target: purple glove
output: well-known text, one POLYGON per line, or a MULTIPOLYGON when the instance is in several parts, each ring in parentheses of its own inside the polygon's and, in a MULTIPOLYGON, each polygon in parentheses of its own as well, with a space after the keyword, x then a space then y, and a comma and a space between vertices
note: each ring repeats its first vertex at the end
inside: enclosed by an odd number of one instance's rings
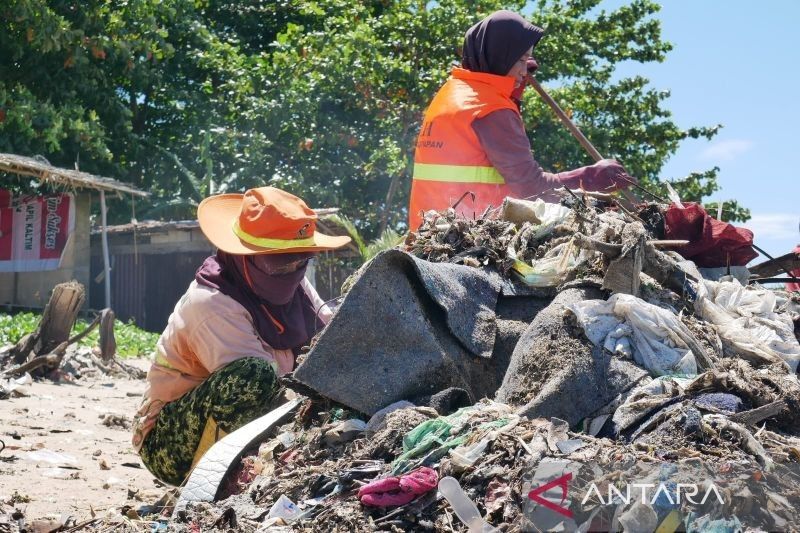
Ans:
POLYGON ((557 174, 558 180, 565 186, 571 189, 579 188, 589 191, 611 192, 629 187, 633 183, 638 183, 635 179, 628 175, 623 166, 615 160, 609 159, 604 159, 592 165, 557 174))
POLYGON ((533 75, 539 66, 535 59, 531 57, 527 61, 527 75, 522 81, 519 86, 512 91, 511 98, 519 104, 525 89, 529 83, 529 80, 533 75))

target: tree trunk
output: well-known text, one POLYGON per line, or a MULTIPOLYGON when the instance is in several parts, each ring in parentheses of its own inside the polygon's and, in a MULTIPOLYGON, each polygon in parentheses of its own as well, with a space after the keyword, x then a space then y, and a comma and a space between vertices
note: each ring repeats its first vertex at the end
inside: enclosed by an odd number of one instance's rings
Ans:
POLYGON ((32 353, 34 357, 50 353, 63 342, 67 341, 77 318, 78 313, 85 300, 85 291, 83 285, 73 280, 69 282, 59 284, 55 286, 49 301, 44 310, 39 325, 34 333, 21 339, 12 351, 15 364, 22 364, 30 358, 32 353))

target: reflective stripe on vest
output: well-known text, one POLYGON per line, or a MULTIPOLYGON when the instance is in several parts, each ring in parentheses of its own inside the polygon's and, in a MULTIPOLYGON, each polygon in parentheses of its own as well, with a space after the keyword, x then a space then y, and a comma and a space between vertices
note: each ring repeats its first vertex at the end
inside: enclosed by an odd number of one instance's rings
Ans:
POLYGON ((501 174, 494 167, 488 166, 474 166, 433 164, 416 162, 414 165, 413 175, 413 179, 418 180, 444 182, 467 183, 505 184, 505 181, 501 174))

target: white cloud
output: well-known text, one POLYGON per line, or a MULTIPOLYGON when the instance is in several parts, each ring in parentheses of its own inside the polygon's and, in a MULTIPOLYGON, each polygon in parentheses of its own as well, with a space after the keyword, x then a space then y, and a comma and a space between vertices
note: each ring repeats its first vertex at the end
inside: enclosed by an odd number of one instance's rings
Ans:
POLYGON ((707 160, 718 161, 730 161, 747 152, 753 147, 754 143, 750 140, 738 139, 730 139, 728 140, 722 140, 714 142, 700 153, 700 157, 707 160))
POLYGON ((762 239, 776 239, 796 241, 800 235, 798 232, 798 223, 800 220, 800 214, 778 213, 771 214, 753 214, 751 219, 744 223, 736 224, 742 225, 753 231, 756 242, 758 242, 762 239))

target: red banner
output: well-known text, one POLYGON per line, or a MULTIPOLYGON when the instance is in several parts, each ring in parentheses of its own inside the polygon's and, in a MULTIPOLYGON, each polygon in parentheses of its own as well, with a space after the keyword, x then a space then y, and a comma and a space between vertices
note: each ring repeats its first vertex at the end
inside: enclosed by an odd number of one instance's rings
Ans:
POLYGON ((0 272, 26 272, 52 270, 59 268, 66 245, 74 230, 75 222, 74 196, 67 194, 40 196, 14 196, 8 191, 0 189, 0 272))

